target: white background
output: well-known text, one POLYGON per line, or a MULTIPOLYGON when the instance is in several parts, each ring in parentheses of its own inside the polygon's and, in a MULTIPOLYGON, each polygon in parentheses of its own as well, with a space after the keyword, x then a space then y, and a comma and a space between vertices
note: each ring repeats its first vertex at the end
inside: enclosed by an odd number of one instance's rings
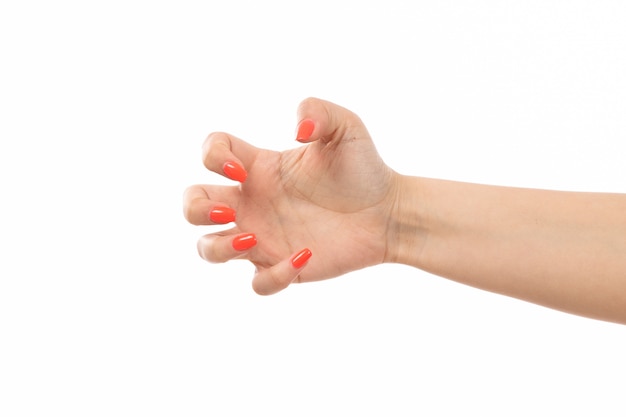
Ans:
POLYGON ((624 153, 626 130, 626 4, 620 1, 334 1, 308 2, 254 1, 154 2, 3 2, 0 8, 0 186, 0 416, 243 416, 448 415, 539 416, 571 415, 624 416, 626 327, 570 315, 475 289, 404 266, 382 265, 324 282, 291 287, 278 295, 260 298, 250 288, 253 266, 243 261, 216 265, 199 260, 195 240, 212 229, 188 225, 182 215, 182 192, 189 184, 225 181, 202 167, 199 148, 209 131, 226 130, 260 147, 282 150, 294 146, 296 108, 301 99, 315 95, 356 111, 366 123, 385 162, 405 174, 496 184, 574 190, 626 192, 624 153))

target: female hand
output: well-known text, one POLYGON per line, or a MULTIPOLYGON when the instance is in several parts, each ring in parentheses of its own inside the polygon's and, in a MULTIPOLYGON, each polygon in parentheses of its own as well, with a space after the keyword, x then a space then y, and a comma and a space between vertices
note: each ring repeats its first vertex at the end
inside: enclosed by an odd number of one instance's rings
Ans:
POLYGON ((395 205, 398 175, 382 161, 364 125, 356 115, 346 109, 326 101, 310 98, 303 101, 298 108, 298 139, 304 146, 282 152, 260 149, 226 133, 210 133, 203 146, 203 162, 207 169, 242 183, 235 186, 195 185, 188 188, 184 196, 184 213, 189 222, 196 225, 210 225, 234 222, 234 228, 203 236, 198 243, 198 251, 203 258, 212 262, 223 262, 233 259, 247 259, 257 266, 252 288, 259 294, 272 294, 285 288, 292 282, 305 282, 326 279, 368 266, 382 263, 387 255, 387 222, 395 205))

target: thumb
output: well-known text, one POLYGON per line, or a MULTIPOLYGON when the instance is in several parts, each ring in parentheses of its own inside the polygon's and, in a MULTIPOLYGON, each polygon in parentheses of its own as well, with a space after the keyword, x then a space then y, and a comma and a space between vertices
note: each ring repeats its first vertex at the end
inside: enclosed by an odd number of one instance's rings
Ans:
POLYGON ((319 140, 326 142, 342 140, 352 140, 356 138, 369 138, 369 134, 360 118, 353 112, 345 108, 331 102, 312 97, 303 100, 299 105, 297 113, 298 119, 298 124, 296 136, 296 140, 303 143, 307 143, 319 140))

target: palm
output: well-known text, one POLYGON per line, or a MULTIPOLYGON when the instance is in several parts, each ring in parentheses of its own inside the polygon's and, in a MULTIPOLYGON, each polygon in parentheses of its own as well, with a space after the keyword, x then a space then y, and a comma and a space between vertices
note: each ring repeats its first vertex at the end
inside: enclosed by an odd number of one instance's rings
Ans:
POLYGON ((280 153, 266 150, 259 150, 248 167, 249 176, 241 188, 236 208, 238 230, 254 232, 260 244, 249 255, 249 259, 260 269, 271 266, 301 247, 309 246, 317 259, 301 274, 300 281, 313 281, 337 276, 346 272, 381 262, 385 254, 384 221, 389 209, 388 197, 393 174, 378 156, 370 140, 368 136, 362 140, 332 143, 315 142, 306 146, 280 153))

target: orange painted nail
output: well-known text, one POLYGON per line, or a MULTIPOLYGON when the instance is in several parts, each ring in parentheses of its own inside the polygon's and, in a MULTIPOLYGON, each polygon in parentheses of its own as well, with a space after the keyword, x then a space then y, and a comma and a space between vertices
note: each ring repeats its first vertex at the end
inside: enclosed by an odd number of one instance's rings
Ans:
POLYGON ((303 249, 294 256, 291 260, 292 266, 297 269, 301 268, 305 265, 312 255, 312 252, 308 249, 303 249))
POLYGON ((301 121, 298 126, 296 140, 299 141, 304 141, 309 140, 315 128, 315 124, 313 120, 309 119, 304 119, 306 120, 301 121))
POLYGON ((233 239, 232 244, 233 248, 238 251, 242 251, 247 250, 251 248, 257 244, 256 236, 253 234, 244 234, 237 236, 233 239))
POLYGON ((238 181, 242 183, 246 180, 247 176, 247 172, 242 166, 235 162, 229 161, 224 164, 223 167, 224 174, 229 178, 233 180, 238 181))
POLYGON ((209 215, 211 222, 223 224, 235 221, 235 212, 233 209, 226 207, 216 207, 210 211, 209 215))

